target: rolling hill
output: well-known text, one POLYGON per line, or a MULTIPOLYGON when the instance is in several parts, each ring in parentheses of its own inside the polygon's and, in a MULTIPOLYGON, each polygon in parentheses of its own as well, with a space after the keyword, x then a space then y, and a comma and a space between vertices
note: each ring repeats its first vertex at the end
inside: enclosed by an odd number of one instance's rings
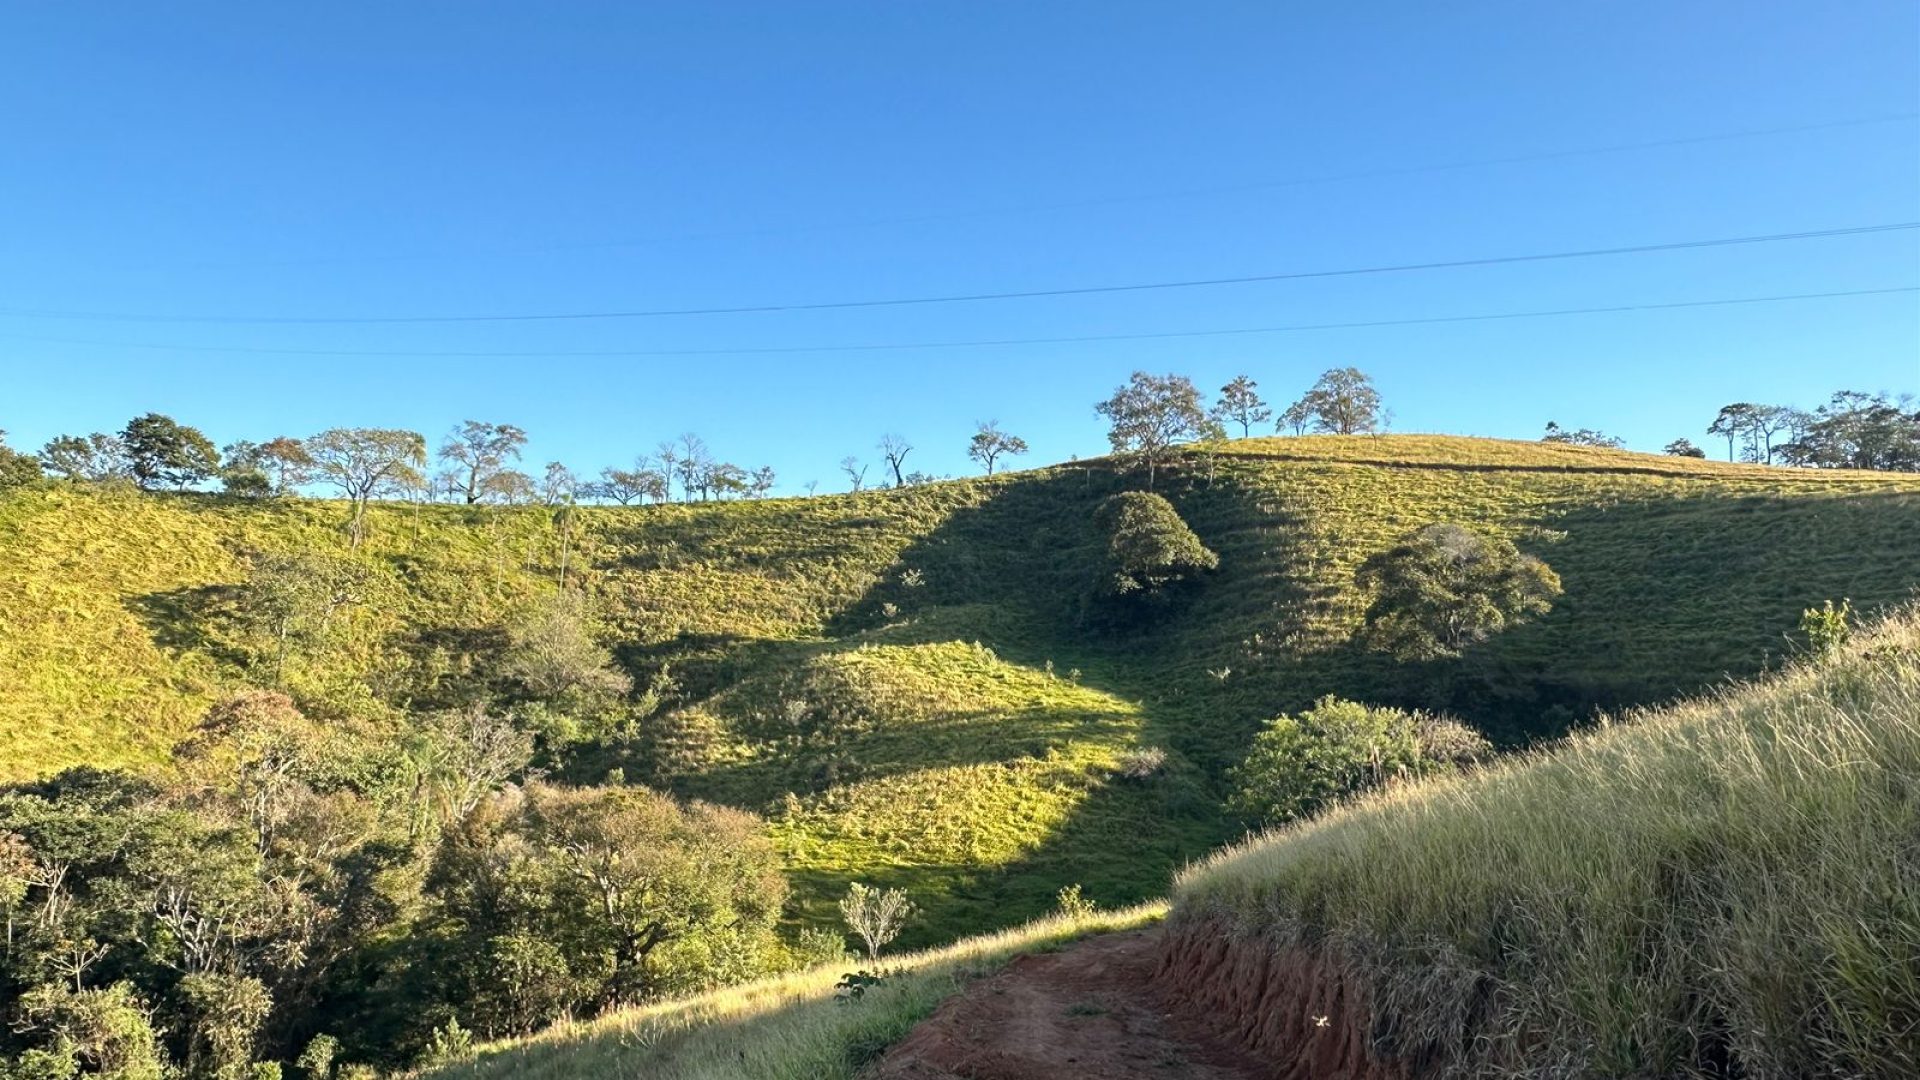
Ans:
MULTIPOLYGON (((1326 694, 1450 709, 1510 747, 1561 734, 1600 711, 1657 703, 1776 664, 1804 607, 1845 596, 1866 613, 1905 599, 1920 576, 1920 479, 1884 474, 1775 469, 1538 444, 1432 436, 1248 439, 1188 448, 1158 485, 1222 563, 1191 599, 1147 627, 1121 633, 1090 628, 1082 604, 1099 549, 1091 508, 1133 482, 1104 460, 860 495, 654 507, 582 507, 560 522, 549 509, 380 505, 359 558, 374 575, 346 636, 300 675, 298 698, 312 716, 394 723, 486 674, 499 620, 563 576, 590 596, 600 635, 638 685, 626 730, 553 749, 548 768, 582 782, 616 776, 763 812, 796 882, 795 925, 833 923, 832 901, 852 879, 907 888, 926 912, 902 942, 925 947, 1041 914, 1069 882, 1109 906, 1163 894, 1173 869, 1234 835, 1220 809, 1220 778, 1260 721, 1326 694), (1350 582, 1360 561, 1421 526, 1441 520, 1501 533, 1554 566, 1566 589, 1551 613, 1453 661, 1405 666, 1355 643, 1363 601, 1350 582)), ((74 765, 162 767, 170 744, 220 695, 261 676, 234 644, 232 595, 256 552, 346 551, 340 506, 315 499, 258 501, 49 488, 0 495, 0 779, 24 779, 74 765)))

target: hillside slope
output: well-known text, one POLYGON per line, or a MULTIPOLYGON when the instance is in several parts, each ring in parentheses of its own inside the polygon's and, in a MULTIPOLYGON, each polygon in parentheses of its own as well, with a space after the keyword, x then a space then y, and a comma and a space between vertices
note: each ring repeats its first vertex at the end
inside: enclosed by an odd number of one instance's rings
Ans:
MULTIPOLYGON (((1229 848, 1181 876, 1164 932, 1106 934, 1055 957, 1007 958, 1057 949, 1059 921, 913 958, 870 999, 838 1004, 828 992, 838 966, 643 1008, 483 1049, 480 1060, 429 1075, 454 1080, 500 1076, 630 1075, 693 1078, 1210 1076, 1207 1061, 1249 1062, 1248 1075, 1299 1077, 1511 1076, 1904 1077, 1920 1072, 1920 985, 1911 959, 1920 949, 1920 864, 1912 845, 1920 812, 1920 613, 1906 612, 1833 659, 1705 695, 1471 774, 1416 783, 1363 799, 1315 821, 1229 848), (1133 955, 1159 937, 1158 964, 1133 955)), ((1147 911, 1081 929, 1126 930, 1147 911)))
MULTIPOLYGON (((345 639, 302 679, 301 704, 316 716, 403 718, 487 673, 499 620, 562 576, 592 596, 604 639, 660 709, 633 707, 629 734, 562 749, 551 767, 584 782, 619 776, 765 812, 797 881, 797 923, 828 923, 849 879, 908 887, 927 912, 904 941, 923 945, 1041 913, 1061 885, 1077 882, 1104 904, 1157 895, 1173 868, 1229 836, 1217 782, 1259 721, 1327 694, 1452 709, 1509 744, 1558 733, 1595 710, 1655 702, 1769 665, 1805 606, 1845 595, 1866 612, 1906 597, 1920 576, 1920 478, 1770 469, 1536 444, 1421 436, 1244 440, 1189 450, 1160 486, 1222 563, 1192 602, 1143 632, 1091 633, 1079 613, 1098 550, 1091 508, 1130 482, 1103 460, 891 492, 708 505, 579 509, 563 534, 547 510, 381 505, 360 558, 378 578, 345 639), (1549 615, 1446 664, 1403 665, 1357 647, 1353 569, 1370 554, 1435 520, 1497 531, 1553 564, 1567 591, 1549 615), (1165 765, 1131 777, 1128 756, 1151 747, 1169 751, 1165 765)), ((74 764, 149 766, 218 695, 265 676, 232 642, 233 596, 253 552, 345 549, 339 506, 316 500, 254 502, 54 489, 17 492, 0 507, 0 778, 32 776, 74 764)))

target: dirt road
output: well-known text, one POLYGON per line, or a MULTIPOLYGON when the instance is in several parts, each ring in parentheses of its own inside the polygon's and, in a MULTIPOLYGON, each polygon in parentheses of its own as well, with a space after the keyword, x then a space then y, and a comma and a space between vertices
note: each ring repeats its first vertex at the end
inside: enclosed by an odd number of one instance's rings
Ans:
POLYGON ((876 1080, 1257 1080, 1269 1072, 1209 1037, 1197 1019, 1172 1010, 1154 990, 1159 948, 1158 929, 1092 937, 1058 952, 1018 957, 997 975, 977 981, 946 1002, 882 1059, 870 1075, 876 1080))

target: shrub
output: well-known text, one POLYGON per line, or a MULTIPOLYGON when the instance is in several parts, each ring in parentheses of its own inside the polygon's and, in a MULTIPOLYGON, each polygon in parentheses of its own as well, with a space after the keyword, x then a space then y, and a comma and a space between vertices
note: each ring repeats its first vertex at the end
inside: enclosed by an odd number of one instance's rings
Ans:
POLYGON ((1126 779, 1137 780, 1147 779, 1158 773, 1165 767, 1168 757, 1167 751, 1159 747, 1141 747, 1126 751, 1119 755, 1116 767, 1116 775, 1126 779))
POLYGON ((1150 594, 1218 567, 1219 557, 1208 549, 1164 497, 1148 492, 1124 492, 1106 499, 1095 511, 1094 522, 1107 536, 1107 564, 1099 589, 1111 595, 1150 594))
POLYGON ((295 1061, 295 1065, 308 1080, 331 1080, 334 1073, 334 1062, 339 1050, 339 1040, 330 1034, 320 1034, 313 1038, 295 1061))
POLYGON ((1483 738, 1456 721, 1393 708, 1373 707, 1328 695, 1297 717, 1280 715, 1255 736, 1247 758, 1230 774, 1235 789, 1230 801, 1231 809, 1249 820, 1272 825, 1310 816, 1342 798, 1404 778, 1428 775, 1483 756, 1491 749, 1483 738))
POLYGON ((1097 914, 1098 909, 1094 902, 1083 895, 1082 888, 1077 882, 1062 888, 1056 895, 1056 912, 1063 917, 1077 920, 1089 918, 1097 914))
POLYGON ((1800 622, 1800 628, 1806 639, 1807 652, 1816 659, 1825 659, 1838 653, 1851 637, 1850 622, 1851 609, 1849 600, 1843 599, 1837 609, 1831 600, 1827 600, 1822 607, 1804 609, 1800 622))

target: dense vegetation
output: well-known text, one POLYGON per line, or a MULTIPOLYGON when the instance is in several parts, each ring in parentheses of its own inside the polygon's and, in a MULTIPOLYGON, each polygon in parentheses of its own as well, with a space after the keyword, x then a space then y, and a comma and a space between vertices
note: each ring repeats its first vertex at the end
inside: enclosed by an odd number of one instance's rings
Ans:
POLYGON ((1910 1076, 1920 1073, 1920 974, 1912 960, 1920 950, 1920 857, 1913 846, 1920 815, 1911 784, 1920 771, 1920 624, 1911 612, 1849 649, 1838 649, 1759 685, 1716 694, 1459 777, 1406 786, 1226 852, 1183 876, 1175 892, 1175 920, 1212 920, 1263 945, 1331 948, 1360 981, 1375 1012, 1370 1037, 1378 1053, 1443 1074, 1473 1075, 1736 1076, 1910 1076))
POLYGON ((1071 884, 1104 906, 1160 895, 1174 867, 1235 834, 1226 779, 1263 725, 1330 695, 1449 715, 1506 746, 1559 734, 1600 710, 1658 701, 1771 664, 1806 606, 1845 596, 1864 614, 1897 602, 1920 575, 1920 482, 1892 475, 1723 465, 1566 445, 1400 436, 1236 440, 1154 450, 1155 496, 1144 500, 1126 458, 846 496, 638 507, 462 505, 159 493, 41 482, 0 494, 0 767, 15 784, 0 831, 20 837, 20 912, 54 912, 9 951, 6 994, 21 1003, 8 1051, 55 1049, 154 1008, 158 1030, 134 1035, 207 1073, 253 1056, 291 1061, 318 1036, 338 1037, 337 1061, 394 1064, 459 1048, 462 1027, 493 1035, 839 954, 840 900, 854 882, 906 891, 919 911, 900 939, 915 948, 1044 913, 1071 884), (1361 587, 1361 566, 1445 523, 1468 524, 1500 561, 1543 560, 1561 584, 1409 661, 1365 626, 1382 589, 1361 587), (626 850, 700 862, 709 833, 743 855, 731 879, 686 881, 633 911, 724 910, 727 918, 668 925, 604 915, 626 850), (192 962, 174 922, 204 920, 212 904, 247 926, 192 962), (60 837, 83 837, 58 890, 42 882, 60 837), (199 879, 176 881, 185 848, 222 854, 199 879), (583 835, 616 839, 583 863, 583 835))

